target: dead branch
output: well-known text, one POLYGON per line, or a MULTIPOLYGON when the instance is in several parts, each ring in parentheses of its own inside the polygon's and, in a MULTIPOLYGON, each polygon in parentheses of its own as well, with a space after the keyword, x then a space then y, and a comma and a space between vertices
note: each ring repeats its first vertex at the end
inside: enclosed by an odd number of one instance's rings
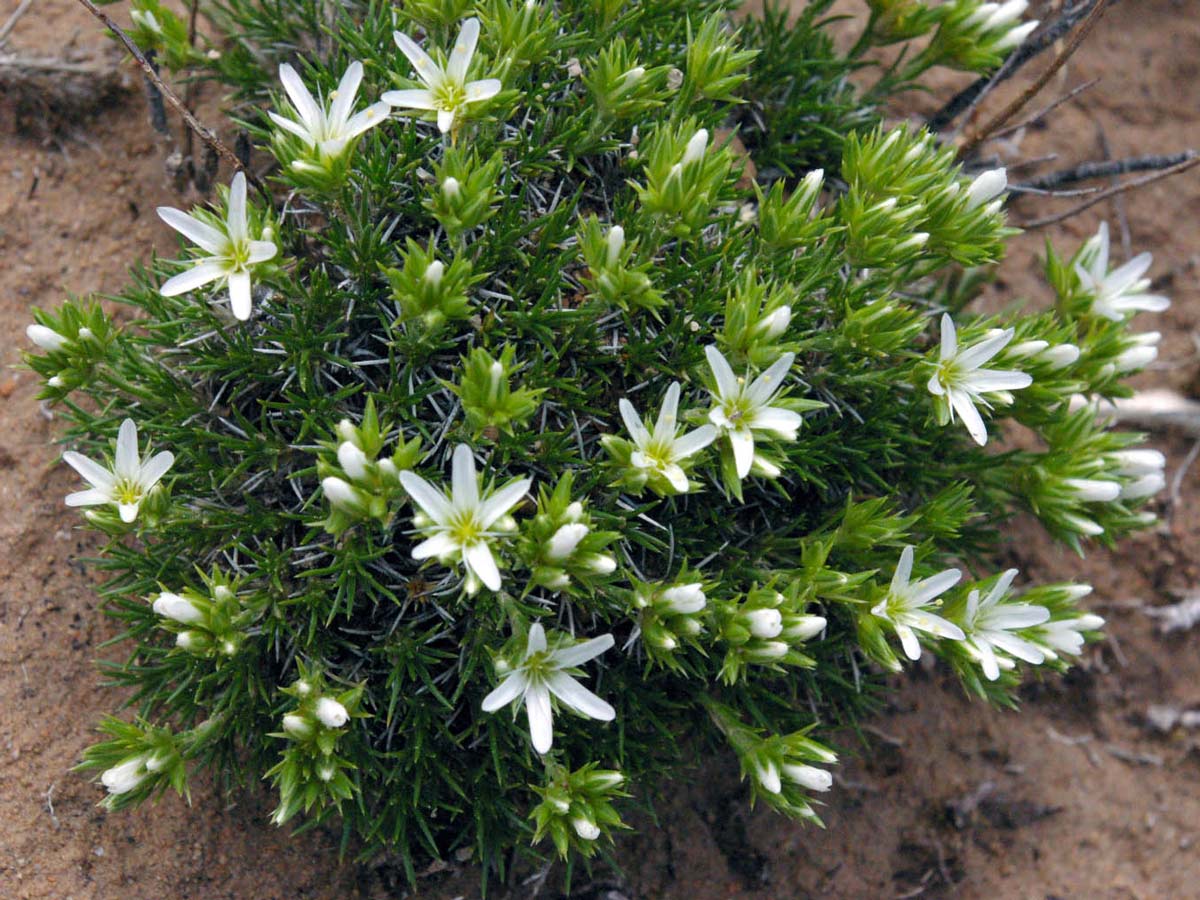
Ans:
POLYGON ((1111 4, 1112 0, 1099 0, 1087 14, 1066 45, 1041 75, 1013 101, 984 125, 968 134, 960 143, 959 156, 966 159, 983 142, 1020 112, 1045 86, 1049 81, 1066 63, 1086 38, 1111 4))
POLYGON ((32 5, 33 0, 23 0, 0 28, 0 48, 4 45, 17 23, 32 5))
POLYGON ((128 34, 90 0, 77 0, 90 12, 120 41, 138 64, 147 78, 162 94, 169 105, 177 111, 190 130, 235 169, 244 171, 247 178, 257 189, 263 190, 263 185, 254 173, 244 166, 235 153, 211 130, 198 121, 186 105, 162 78, 128 34))
POLYGON ((1035 125, 1056 109, 1097 84, 1102 79, 1094 78, 1074 88, 1037 112, 1026 118, 997 132, 993 136, 993 140, 1006 137, 1022 129, 1035 125))
POLYGON ((1010 78, 1027 63, 1055 44, 1095 7, 1100 0, 1084 0, 1076 6, 1064 11, 1060 17, 1040 32, 1027 40, 1010 55, 1004 63, 994 74, 980 78, 958 93, 930 118, 927 123, 928 128, 935 133, 944 129, 955 119, 965 113, 968 117, 986 97, 1001 83, 1010 78))
POLYGON ((1167 634, 1177 631, 1188 631, 1200 622, 1200 593, 1195 593, 1186 596, 1177 603, 1159 607, 1145 607, 1143 611, 1147 615, 1159 620, 1158 631, 1163 634, 1167 634))
POLYGON ((1128 181, 1095 195, 1087 201, 1058 214, 1022 223, 1017 223, 1017 227, 1027 230, 1040 228, 1066 220, 1104 201, 1134 189, 1139 188, 1186 171, 1200 163, 1199 155, 1176 165, 1144 177, 1128 181))
POLYGON ((1150 155, 1110 161, 1092 161, 1042 176, 1020 184, 1018 187, 1027 189, 1052 190, 1061 186, 1088 180, 1110 177, 1146 171, 1157 171, 1175 166, 1196 158, 1196 151, 1190 149, 1182 152, 1168 155, 1150 155))

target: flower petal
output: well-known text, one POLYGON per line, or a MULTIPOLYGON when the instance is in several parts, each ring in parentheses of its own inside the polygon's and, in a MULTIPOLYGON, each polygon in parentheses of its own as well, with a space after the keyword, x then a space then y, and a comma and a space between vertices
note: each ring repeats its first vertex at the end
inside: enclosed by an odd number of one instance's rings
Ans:
POLYGON ((665 393, 660 410, 653 432, 653 439, 657 442, 667 443, 673 440, 678 429, 677 415, 681 389, 680 382, 673 382, 665 393))
POLYGON ((476 509, 479 505, 479 491, 474 459, 471 448, 463 442, 455 448, 452 458, 452 484, 451 497, 455 509, 462 512, 476 509))
POLYGON ((794 361, 795 353, 785 353, 753 381, 746 393, 747 400, 756 405, 765 406, 783 386, 794 361))
POLYGON ((227 237, 217 229, 178 209, 167 207, 158 207, 156 211, 160 218, 169 226, 180 233, 190 241, 211 254, 218 255, 224 253, 228 242, 227 237))
POLYGON ((425 110, 434 110, 436 106, 433 95, 428 89, 404 89, 388 91, 381 95, 381 101, 389 106, 425 110))
POLYGON ((229 274, 228 287, 230 295, 232 312, 236 319, 244 321, 249 319, 252 311, 252 286, 250 274, 246 271, 237 271, 229 274))
POLYGON ((248 239, 247 210, 247 190, 245 174, 239 170, 233 177, 228 196, 226 224, 226 231, 231 242, 235 244, 240 244, 248 239))
POLYGON ((452 129, 456 111, 452 110, 439 109, 437 113, 437 123, 439 130, 443 133, 447 133, 452 129))
POLYGON ((477 18, 472 17, 464 21, 461 26, 458 37, 450 54, 446 68, 447 75, 457 84, 464 84, 478 42, 480 30, 480 24, 477 18))
POLYGON ((477 515, 480 526, 486 529, 507 513, 522 500, 528 492, 532 484, 532 478, 523 478, 504 487, 490 496, 479 506, 477 515))
POLYGON ((117 479, 125 479, 136 481, 140 473, 140 458, 137 427, 135 422, 130 418, 125 418, 120 425, 116 445, 113 472, 117 479))
POLYGON ((136 519, 140 504, 139 502, 134 502, 130 503, 118 503, 119 516, 124 523, 129 524, 135 521, 136 519))
POLYGON ((529 728, 534 749, 540 754, 545 754, 551 749, 553 736, 552 715, 549 692, 544 685, 536 685, 526 690, 525 701, 529 728))
POLYGON ((115 478, 109 470, 87 457, 74 451, 65 451, 62 455, 62 459, 95 488, 104 491, 111 493, 115 483, 115 478))
POLYGON ((575 711, 589 718, 601 721, 612 721, 615 717, 615 711, 612 706, 589 690, 573 678, 561 671, 555 671, 547 675, 547 686, 562 702, 575 711))
POLYGON ((419 560, 443 557, 460 549, 458 542, 445 532, 439 532, 418 544, 412 551, 412 559, 419 560))
POLYGON ((907 625, 928 633, 937 637, 955 640, 965 640, 965 635, 960 627, 938 615, 922 610, 912 610, 905 617, 907 625))
POLYGON ((890 585, 890 593, 898 597, 906 594, 910 581, 914 560, 914 550, 912 546, 904 546, 890 585))
POLYGON ((268 115, 276 125, 304 141, 307 146, 311 147, 315 145, 315 140, 312 134, 304 125, 284 116, 278 114, 272 111, 268 111, 268 115))
POLYGON ((310 132, 316 132, 320 130, 324 120, 324 116, 322 111, 298 74, 290 64, 282 63, 279 69, 280 80, 293 106, 310 132))
POLYGON ((361 61, 354 61, 347 68, 341 79, 329 111, 328 120, 334 131, 340 130, 349 119, 352 112, 363 75, 363 67, 361 61))
POLYGON ((686 458, 705 448, 715 440, 718 435, 718 431, 713 425, 704 425, 673 441, 673 457, 677 460, 686 458))
POLYGON ((143 490, 148 492, 153 489, 174 463, 174 454, 169 451, 162 451, 146 462, 142 464, 139 477, 139 482, 143 490))
POLYGON ((949 398, 951 405, 963 421, 972 439, 980 446, 984 446, 987 441, 987 430, 982 418, 975 406, 971 396, 964 391, 955 389, 949 392, 949 398))
POLYGON ((380 101, 351 117, 345 125, 342 133, 344 138, 349 139, 355 138, 370 128, 387 120, 390 113, 390 107, 386 102, 380 101))
POLYGON ((406 35, 396 30, 393 34, 395 42, 401 51, 407 58, 421 80, 427 85, 431 87, 442 77, 442 70, 425 51, 406 35))
POLYGON ((744 479, 749 473, 753 462, 754 452, 754 438, 748 427, 728 432, 728 436, 733 454, 736 472, 739 479, 744 479))
POLYGON ((502 81, 493 78, 473 81, 466 84, 464 91, 467 103, 480 102, 489 99, 499 93, 502 88, 502 81))
POLYGON ((619 411, 626 429, 637 446, 643 447, 649 443, 651 438, 650 432, 646 428, 641 418, 631 403, 623 397, 618 404, 619 411))
POLYGON ((484 541, 477 541, 463 547, 463 557, 465 565, 473 572, 488 589, 494 592, 499 591, 502 583, 500 573, 488 544, 484 541))
POLYGON ((1000 333, 985 339, 974 345, 960 351, 955 360, 958 367, 965 370, 972 370, 977 368, 1000 352, 1012 339, 1014 335, 1013 329, 1006 329, 1000 333))
POLYGON ((910 587, 910 595, 914 606, 923 606, 944 593, 959 582, 961 578, 961 570, 952 567, 935 575, 917 582, 910 587))
POLYGON ((614 637, 609 633, 562 649, 556 650, 553 655, 554 662, 563 668, 572 668, 580 665, 604 653, 614 645, 614 637))
POLYGON ((197 263, 190 268, 168 279, 160 288, 160 294, 165 297, 171 297, 190 292, 209 283, 226 278, 228 269, 225 263, 217 260, 207 259, 197 263))
POLYGON ((966 390, 978 393, 997 391, 1022 389, 1032 384, 1033 378, 1025 372, 987 369, 978 369, 964 376, 960 385, 966 390))
POLYGON ((538 653, 544 652, 547 648, 547 644, 544 627, 539 622, 535 622, 530 627, 527 638, 526 658, 538 653))
POLYGON ((247 264, 254 265, 272 259, 278 253, 278 248, 273 242, 260 240, 256 241, 253 240, 248 242, 248 247, 247 264))
POLYGON ((525 691, 527 683, 523 671, 515 670, 507 675, 494 690, 489 693, 480 704, 483 712, 492 713, 511 703, 525 691))
POLYGON ((948 313, 943 313, 941 320, 941 331, 940 360, 944 362, 954 358, 957 353, 957 332, 952 319, 948 313))
POLYGON ((896 633, 900 640, 905 654, 910 660, 915 661, 920 659, 922 649, 919 641, 914 631, 906 625, 896 624, 895 629, 896 633))
POLYGON ((87 490, 70 493, 65 498, 66 505, 70 507, 102 505, 113 501, 113 497, 108 491, 93 488, 87 490))
POLYGON ((740 385, 731 367, 726 359, 716 346, 710 345, 705 348, 705 354, 716 383, 719 398, 726 400, 734 398, 740 395, 740 385))
POLYGON ((434 487, 422 477, 411 471, 401 471, 399 475, 402 486, 416 505, 431 519, 439 525, 447 525, 452 513, 452 507, 445 495, 434 487))
POLYGON ((802 416, 794 411, 776 407, 764 407, 756 411, 747 422, 752 429, 770 431, 782 438, 789 440, 795 440, 800 426, 803 421, 802 416))

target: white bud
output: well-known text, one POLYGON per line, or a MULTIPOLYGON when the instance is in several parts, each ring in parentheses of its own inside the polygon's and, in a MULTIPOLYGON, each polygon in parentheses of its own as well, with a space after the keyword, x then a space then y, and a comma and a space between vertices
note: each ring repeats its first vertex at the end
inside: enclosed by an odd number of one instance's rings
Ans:
POLYGON ((806 641, 819 634, 825 629, 827 622, 826 617, 811 615, 800 616, 796 621, 789 624, 786 629, 782 632, 782 636, 791 641, 806 641))
POLYGON ((424 280, 433 287, 438 287, 444 274, 445 265, 439 260, 434 260, 428 264, 427 268, 424 275, 424 280))
POLYGON ((1023 358, 1039 354, 1051 347, 1048 342, 1043 340, 1031 340, 1010 346, 1005 352, 1005 355, 1012 358, 1023 358))
POLYGON ((445 196, 451 199, 457 198, 460 194, 460 184, 458 180, 452 176, 448 176, 442 183, 441 187, 445 196))
POLYGON ((789 652, 789 648, 787 644, 779 641, 767 641, 754 648, 751 655, 754 660, 760 662, 769 662, 782 658, 789 652))
POLYGON ((584 564, 588 570, 594 574, 603 575, 607 575, 613 573, 616 568, 616 561, 612 556, 604 554, 595 554, 586 560, 584 564))
POLYGON ((297 714, 285 714, 282 721, 282 726, 285 732, 297 739, 303 739, 309 737, 312 733, 312 727, 310 722, 303 717, 297 714))
POLYGON ((84 326, 79 328, 78 333, 78 338, 81 340, 90 340, 94 338, 94 334, 89 327, 84 326))
POLYGON ((570 523, 562 526, 557 530, 547 543, 546 554, 547 559, 554 561, 564 560, 572 554, 589 532, 588 526, 581 523, 570 523))
POLYGON ((145 757, 139 756, 128 759, 121 763, 104 771, 101 775, 101 782, 108 791, 113 794, 123 794, 133 790, 149 775, 145 770, 145 757))
POLYGON ((744 613, 744 619, 752 635, 757 638, 767 640, 778 637, 782 630, 782 617, 778 609, 754 609, 744 613))
POLYGON ((1041 355, 1055 370, 1071 365, 1077 361, 1081 355, 1079 347, 1073 344, 1067 343, 1054 346, 1041 355))
POLYGON ((203 643, 201 633, 194 631, 184 631, 177 634, 175 643, 177 648, 187 651, 194 651, 202 649, 203 643))
POLYGON ((663 591, 659 596, 659 600, 667 606, 670 611, 678 615, 688 615, 698 613, 706 607, 706 596, 703 591, 701 583, 690 583, 690 584, 674 586, 663 591))
POLYGON ((64 387, 65 382, 58 374, 48 379, 47 383, 49 387, 57 389, 64 387))
POLYGON ((1157 450, 1144 448, 1119 451, 1112 453, 1111 458, 1116 464, 1115 474, 1129 476, 1138 476, 1159 473, 1164 469, 1166 462, 1165 456, 1157 450))
POLYGON ((228 602, 235 597, 232 591, 227 585, 217 585, 212 590, 212 595, 215 600, 222 603, 228 602))
POLYGON ((160 616, 184 624, 194 624, 203 618, 202 612, 188 599, 176 594, 168 592, 162 592, 154 601, 152 607, 154 612, 160 616))
POLYGON ((145 767, 149 773, 156 773, 162 771, 170 761, 169 756, 162 756, 156 755, 150 757, 145 760, 145 767))
POLYGON ((1120 498, 1132 500, 1142 499, 1156 494, 1166 486, 1166 481, 1162 474, 1155 473, 1142 476, 1131 482, 1122 486, 1120 493, 1120 498))
POLYGON ((333 779, 336 773, 336 769, 331 765, 326 764, 318 767, 317 773, 320 780, 327 783, 333 779))
POLYGON ((300 680, 294 684, 294 688, 298 696, 303 698, 309 696, 313 689, 310 683, 300 680))
POLYGON ((792 319, 792 308, 786 305, 777 308, 764 318, 760 320, 755 330, 758 336, 766 340, 772 340, 784 334, 789 326, 792 319))
POLYGON ((1109 502, 1117 499, 1121 492, 1121 486, 1118 482, 1105 480, 1068 478, 1063 482, 1073 491, 1077 498, 1086 502, 1109 502))
POLYGON ((332 505, 353 511, 358 509, 361 505, 358 493, 352 486, 342 479, 335 477, 328 477, 322 480, 322 489, 326 497, 332 505))
POLYGON ((569 504, 564 512, 564 519, 568 522, 578 522, 582 520, 584 516, 584 509, 583 504, 579 501, 574 501, 569 504))
POLYGON ((778 478, 782 473, 781 468, 766 458, 756 453, 753 458, 752 465, 752 471, 758 475, 769 478, 778 478))
POLYGON ((322 697, 317 701, 315 709, 316 717, 328 728, 341 728, 346 724, 349 718, 349 714, 343 705, 335 699, 328 697, 322 697))
POLYGON ((394 480, 398 478, 398 470, 392 460, 387 458, 382 458, 377 461, 377 465, 382 475, 390 479, 394 480))
POLYGON ((807 789, 815 791, 828 791, 832 786, 833 781, 831 773, 826 770, 807 765, 800 765, 786 764, 782 766, 783 776, 807 789))
POLYGON ((581 817, 573 817, 571 821, 572 828, 581 839, 588 841, 596 840, 601 834, 600 830, 596 824, 585 818, 581 817))
POLYGON ((368 460, 365 453, 353 443, 346 441, 340 444, 337 451, 337 457, 340 466, 352 480, 358 481, 367 478, 367 467, 368 460))
POLYGON ((26 333, 29 339, 36 345, 48 351, 55 351, 63 349, 67 342, 66 338, 48 327, 38 324, 31 324, 26 327, 26 333))
POLYGON ((357 430, 348 419, 341 419, 336 427, 337 433, 341 440, 353 443, 358 440, 357 430))
POLYGON ((992 46, 995 51, 1003 51, 1018 46, 1023 43, 1032 32, 1039 26, 1039 20, 1032 20, 1021 25, 1013 29, 992 46))
POLYGON ((780 794, 782 787, 779 771, 775 763, 768 760, 764 765, 756 767, 755 772, 758 781, 761 787, 769 793, 774 794, 780 794))
POLYGON ((1074 624, 1080 631, 1096 631, 1103 627, 1105 620, 1101 617, 1097 615, 1088 613, 1081 616, 1076 619, 1074 624))
POLYGON ((923 247, 928 241, 930 236, 928 233, 918 232, 898 244, 896 249, 901 251, 923 247))
POLYGON ((627 89, 636 85, 644 78, 646 70, 641 66, 636 66, 625 72, 622 77, 624 83, 623 87, 627 89))
POLYGON ((623 226, 615 225, 610 228, 607 238, 607 253, 606 260, 609 267, 615 266, 618 262, 625 243, 625 234, 623 226))
POLYGON ((967 209, 974 209, 993 200, 1001 195, 1007 188, 1007 176, 1005 167, 984 172, 975 178, 967 190, 967 209))
POLYGON ((1114 362, 1118 372, 1129 372, 1144 368, 1155 360, 1159 354, 1155 346, 1135 346, 1121 353, 1114 362))
POLYGON ((1088 518, 1072 514, 1063 514, 1063 520, 1068 526, 1082 534, 1089 536, 1097 536, 1104 533, 1104 528, 1096 522, 1088 518))
POLYGON ((702 128, 696 132, 687 144, 682 159, 682 164, 685 165, 696 162, 702 159, 706 150, 709 138, 709 134, 707 130, 702 128))
POLYGON ((1073 600, 1078 600, 1090 595, 1093 591, 1093 587, 1088 584, 1072 584, 1067 585, 1062 588, 1068 599, 1073 600))

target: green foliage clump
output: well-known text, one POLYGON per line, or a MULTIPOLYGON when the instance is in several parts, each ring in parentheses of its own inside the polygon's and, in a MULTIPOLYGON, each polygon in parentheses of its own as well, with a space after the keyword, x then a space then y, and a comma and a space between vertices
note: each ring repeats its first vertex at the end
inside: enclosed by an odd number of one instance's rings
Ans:
MULTIPOLYGON (((421 859, 468 850, 493 867, 507 848, 548 838, 558 854, 591 856, 620 827, 626 804, 715 742, 730 748, 757 801, 816 822, 815 795, 831 787, 832 731, 869 711, 881 675, 928 651, 950 662, 970 691, 1004 704, 1030 667, 1064 668, 1102 623, 1076 607, 1085 587, 1053 584, 1011 595, 1014 574, 988 575, 988 560, 1013 513, 1026 508, 1073 547, 1145 526, 1144 501, 1161 482, 1161 459, 1098 421, 1088 401, 1118 395, 1153 343, 1128 331, 1131 312, 1162 307, 1140 281, 1108 274, 1106 232, 1069 260, 1049 256, 1054 311, 983 316, 965 311, 1006 242, 1003 171, 967 175, 926 132, 885 127, 845 78, 857 57, 836 55, 816 2, 792 24, 777 10, 736 27, 724 2, 584 0, 376 4, 226 0, 212 11, 225 36, 204 72, 233 88, 256 145, 275 154, 265 190, 247 197, 240 175, 218 213, 162 213, 197 248, 185 263, 155 259, 116 300, 141 314, 122 328, 93 304, 72 300, 31 327, 32 365, 71 422, 69 461, 92 486, 71 498, 106 535, 103 594, 131 653, 108 673, 129 690, 134 722, 109 721, 82 765, 101 774, 114 807, 185 786, 191 768, 214 767, 236 786, 266 778, 278 795, 275 823, 340 821, 355 852, 392 847, 412 874, 421 859), (779 171, 750 180, 728 128, 748 122, 746 146, 779 171), (1008 447, 1003 422, 1019 423, 1038 438, 1008 447), (137 428, 167 455, 142 461, 137 428), (231 315, 231 291, 253 300, 248 317, 231 315)), ((956 19, 875 2, 864 47, 940 30, 983 27, 954 2, 956 19)))

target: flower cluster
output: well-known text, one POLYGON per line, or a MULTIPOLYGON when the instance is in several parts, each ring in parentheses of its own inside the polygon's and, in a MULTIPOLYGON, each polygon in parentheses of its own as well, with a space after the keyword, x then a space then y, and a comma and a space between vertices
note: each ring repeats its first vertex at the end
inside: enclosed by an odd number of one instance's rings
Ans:
MULTIPOLYGON (((841 56, 816 18, 760 17, 735 26, 719 3, 643 4, 630 16, 610 3, 488 0, 477 9, 429 2, 346 7, 311 35, 305 17, 277 17, 262 0, 230 0, 247 31, 206 68, 235 89, 248 134, 274 154, 257 174, 238 172, 209 209, 159 211, 196 249, 182 270, 142 269, 118 301, 142 311, 135 323, 78 300, 34 317, 29 362, 72 427, 66 460, 90 485, 67 502, 90 507, 84 522, 111 535, 104 588, 134 650, 113 674, 136 691, 140 719, 113 724, 84 760, 119 806, 187 787, 188 771, 208 765, 273 784, 276 823, 344 821, 345 834, 414 863, 471 846, 491 865, 519 839, 546 840, 561 854, 592 855, 621 828, 621 806, 633 785, 671 774, 689 746, 726 745, 758 803, 811 822, 834 779, 829 723, 857 719, 903 661, 938 656, 977 694, 1007 704, 1031 666, 1065 669, 1104 623, 1082 607, 1086 585, 1033 585, 1016 594, 1013 569, 986 579, 998 523, 1025 509, 1055 538, 1082 551, 1148 524, 1165 460, 1096 414, 1156 352, 1155 335, 1131 332, 1132 315, 1165 306, 1147 282, 1147 256, 1110 270, 1106 230, 1067 258, 1047 254, 1053 309, 984 316, 971 303, 1007 241, 1004 169, 962 169, 953 149, 922 128, 878 126, 874 107, 925 65, 988 69, 1029 32, 1021 4, 874 2, 861 45, 841 56), (844 76, 869 47, 929 34, 866 98, 844 76), (1035 439, 1008 443, 1012 423, 1035 439)), ((174 30, 141 0, 141 28, 174 30)))

